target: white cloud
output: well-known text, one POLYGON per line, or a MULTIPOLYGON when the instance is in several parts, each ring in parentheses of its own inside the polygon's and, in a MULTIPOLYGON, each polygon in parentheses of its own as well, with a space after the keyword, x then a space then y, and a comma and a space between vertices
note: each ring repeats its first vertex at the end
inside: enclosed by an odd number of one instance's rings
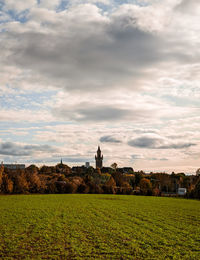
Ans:
POLYGON ((108 0, 69 0, 68 3, 69 1, 70 5, 74 5, 74 6, 78 4, 84 4, 86 3, 97 4, 99 3, 107 5, 111 4, 112 1, 108 0))
POLYGON ((17 143, 9 142, 4 142, 0 143, 0 155, 19 156, 30 156, 34 154, 35 153, 47 153, 58 152, 58 150, 54 147, 52 147, 48 145, 35 145, 17 143))
POLYGON ((27 9, 29 9, 35 5, 37 4, 37 0, 16 0, 18 1, 14 0, 4 0, 4 5, 5 3, 4 9, 7 10, 13 10, 17 12, 21 12, 27 9))
POLYGON ((40 121, 46 122, 50 122, 54 120, 55 120, 51 115, 51 114, 46 111, 38 111, 26 110, 22 110, 14 109, 16 110, 6 109, 0 109, 0 121, 7 122, 23 122, 21 123, 30 122, 42 122, 40 121))
POLYGON ((52 0, 54 1, 50 0, 41 0, 39 6, 40 7, 50 9, 54 9, 59 6, 59 5, 61 2, 61 0, 52 0))

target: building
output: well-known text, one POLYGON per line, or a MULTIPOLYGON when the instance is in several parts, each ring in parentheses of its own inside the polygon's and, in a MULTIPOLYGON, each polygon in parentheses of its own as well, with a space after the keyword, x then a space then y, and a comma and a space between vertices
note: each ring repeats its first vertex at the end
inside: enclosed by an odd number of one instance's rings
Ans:
POLYGON ((117 171, 123 174, 133 174, 134 171, 132 167, 124 167, 122 168, 117 168, 117 171))
POLYGON ((185 188, 178 188, 178 194, 179 196, 183 196, 186 195, 187 191, 187 189, 185 188))
POLYGON ((90 162, 86 162, 85 165, 86 168, 89 168, 90 166, 90 162))
POLYGON ((4 168, 10 169, 10 170, 25 169, 25 164, 3 164, 4 168))
POLYGON ((98 146, 97 155, 95 155, 96 164, 96 168, 100 168, 100 170, 103 166, 103 155, 101 153, 100 146, 98 146))

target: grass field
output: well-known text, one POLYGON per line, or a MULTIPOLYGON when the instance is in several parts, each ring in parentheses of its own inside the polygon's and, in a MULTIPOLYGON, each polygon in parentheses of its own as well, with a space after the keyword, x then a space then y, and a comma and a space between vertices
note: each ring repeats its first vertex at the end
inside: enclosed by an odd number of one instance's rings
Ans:
POLYGON ((200 259, 200 201, 171 198, 113 195, 32 195, 0 196, 0 258, 3 259, 200 259))

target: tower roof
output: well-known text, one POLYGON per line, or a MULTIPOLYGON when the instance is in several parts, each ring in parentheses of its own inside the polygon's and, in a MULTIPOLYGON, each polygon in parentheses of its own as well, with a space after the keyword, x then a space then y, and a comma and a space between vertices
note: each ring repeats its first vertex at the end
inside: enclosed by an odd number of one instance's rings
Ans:
POLYGON ((101 153, 100 146, 98 145, 97 155, 95 155, 96 164, 96 168, 100 168, 100 170, 103 166, 103 155, 101 153))

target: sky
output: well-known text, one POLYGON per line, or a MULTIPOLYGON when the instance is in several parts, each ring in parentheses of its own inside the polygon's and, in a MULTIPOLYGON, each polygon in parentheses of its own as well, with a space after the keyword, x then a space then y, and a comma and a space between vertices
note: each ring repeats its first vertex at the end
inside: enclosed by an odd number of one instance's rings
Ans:
POLYGON ((62 159, 68 166, 81 165, 88 161, 95 166, 94 156, 99 144, 104 156, 104 165, 109 166, 115 161, 119 167, 130 166, 137 170, 151 171, 195 173, 200 164, 200 34, 200 1, 196 0, 116 0, 53 0, 0 0, 0 160, 6 163, 19 163, 43 165, 54 165, 62 159))

